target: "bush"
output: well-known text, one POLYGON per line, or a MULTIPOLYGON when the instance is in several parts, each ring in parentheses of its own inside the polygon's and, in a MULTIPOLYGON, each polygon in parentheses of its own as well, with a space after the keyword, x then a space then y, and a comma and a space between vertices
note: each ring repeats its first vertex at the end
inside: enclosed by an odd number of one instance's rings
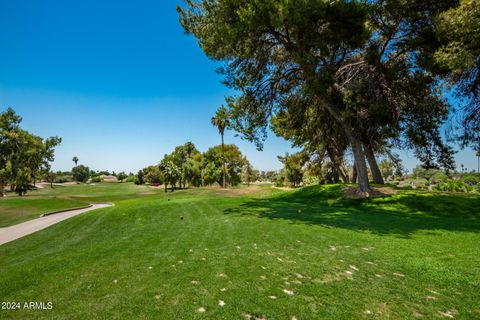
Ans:
POLYGON ((124 182, 136 182, 137 178, 134 176, 128 176, 127 178, 122 181, 124 182))
POLYGON ((134 183, 138 185, 141 185, 145 183, 144 178, 144 171, 142 170, 140 170, 137 174, 135 178, 135 179, 134 183))
POLYGON ((57 175, 57 176, 54 181, 56 183, 61 183, 72 182, 74 181, 72 176, 68 175, 57 175))
POLYGON ((449 180, 449 181, 437 184, 434 189, 438 191, 455 192, 470 192, 475 191, 473 187, 469 185, 464 183, 463 181, 457 180, 449 180))
POLYGON ((89 168, 83 165, 80 165, 73 168, 72 169, 72 174, 75 181, 81 182, 85 182, 89 179, 90 175, 90 171, 89 168))
POLYGON ((467 173, 462 175, 461 180, 467 184, 471 186, 478 185, 480 185, 480 173, 467 173))
POLYGON ((94 176, 96 177, 92 177, 90 181, 92 182, 90 183, 98 183, 102 182, 102 178, 99 176, 94 176))
POLYGON ((159 185, 163 183, 164 179, 163 175, 158 166, 151 166, 145 169, 144 170, 145 174, 144 175, 144 181, 152 185, 159 185))
POLYGON ((127 178, 128 177, 126 173, 125 172, 121 172, 117 174, 117 178, 120 182, 121 181, 127 178))
POLYGON ((285 173, 283 169, 273 177, 273 182, 276 187, 281 187, 285 186, 285 184, 286 178, 285 173))

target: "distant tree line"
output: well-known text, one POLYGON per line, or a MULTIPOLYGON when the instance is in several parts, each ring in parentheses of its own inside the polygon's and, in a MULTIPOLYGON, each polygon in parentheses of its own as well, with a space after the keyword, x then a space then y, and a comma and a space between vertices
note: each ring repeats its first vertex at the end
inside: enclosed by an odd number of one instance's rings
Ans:
POLYGON ((141 184, 148 183, 152 185, 164 185, 166 192, 169 187, 172 191, 178 188, 180 189, 192 186, 194 187, 214 185, 227 186, 236 186, 243 181, 248 184, 257 180, 258 171, 253 168, 245 156, 242 154, 237 146, 232 144, 225 144, 212 147, 205 152, 200 152, 191 141, 177 147, 170 154, 166 154, 158 165, 153 165, 145 168, 139 171, 136 176, 136 183, 141 184))

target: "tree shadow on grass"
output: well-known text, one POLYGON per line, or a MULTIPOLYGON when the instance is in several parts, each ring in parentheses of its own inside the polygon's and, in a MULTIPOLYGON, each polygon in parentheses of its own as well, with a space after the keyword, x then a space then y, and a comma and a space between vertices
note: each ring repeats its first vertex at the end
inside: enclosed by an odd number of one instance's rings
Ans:
POLYGON ((341 198, 342 186, 338 185, 331 186, 317 186, 307 187, 300 190, 262 199, 251 199, 239 206, 225 210, 224 214, 254 215, 261 218, 289 220, 314 225, 349 229, 357 231, 369 231, 376 234, 385 235, 389 234, 407 237, 419 230, 438 230, 480 232, 480 197, 478 196, 409 191, 383 198, 357 200, 345 199, 341 198))

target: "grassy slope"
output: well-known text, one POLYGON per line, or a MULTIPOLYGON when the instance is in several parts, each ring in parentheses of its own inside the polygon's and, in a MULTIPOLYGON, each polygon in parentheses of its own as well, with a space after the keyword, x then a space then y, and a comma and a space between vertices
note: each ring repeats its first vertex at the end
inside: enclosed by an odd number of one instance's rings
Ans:
POLYGON ((159 192, 161 190, 149 189, 145 186, 136 186, 130 183, 117 183, 113 184, 109 183, 100 183, 102 184, 89 185, 55 186, 52 190, 48 187, 29 192, 23 197, 19 197, 10 192, 7 198, 0 198, 0 227, 5 227, 33 219, 38 218, 41 214, 54 211, 79 207, 94 203, 105 201, 115 201, 132 198, 136 198, 159 192))
POLYGON ((262 315, 269 319, 288 319, 295 315, 298 319, 411 318, 421 315, 430 318, 442 317, 441 312, 465 319, 480 318, 480 257, 478 253, 480 222, 479 218, 480 198, 464 196, 443 196, 428 193, 402 194, 390 198, 360 201, 338 199, 339 187, 307 188, 293 192, 276 192, 272 196, 266 191, 260 195, 220 196, 214 191, 197 190, 147 196, 143 198, 118 201, 116 206, 80 215, 40 232, 0 247, 0 301, 53 301, 53 311, 0 311, 1 318, 81 318, 238 319, 245 314, 262 315), (200 307, 205 307, 206 313, 195 312, 200 307), (226 302, 224 307, 217 306, 220 299, 226 302), (292 291, 293 295, 286 294, 283 289, 292 291))

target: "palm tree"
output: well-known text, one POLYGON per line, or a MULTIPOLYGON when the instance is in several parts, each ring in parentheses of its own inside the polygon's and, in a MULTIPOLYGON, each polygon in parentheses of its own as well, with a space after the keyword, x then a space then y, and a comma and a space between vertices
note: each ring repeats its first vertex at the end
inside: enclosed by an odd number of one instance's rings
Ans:
POLYGON ((223 165, 223 188, 226 188, 226 162, 224 148, 224 135, 225 129, 229 127, 230 123, 228 118, 229 118, 228 110, 222 105, 216 112, 214 116, 214 117, 211 118, 211 122, 213 126, 215 126, 218 130, 221 136, 222 143, 221 145, 222 149, 223 165))
POLYGON ((72 160, 75 164, 76 167, 79 160, 77 156, 74 156, 72 159, 72 160))
POLYGON ((479 172, 480 174, 480 146, 477 150, 476 154, 477 158, 477 172, 479 172))

